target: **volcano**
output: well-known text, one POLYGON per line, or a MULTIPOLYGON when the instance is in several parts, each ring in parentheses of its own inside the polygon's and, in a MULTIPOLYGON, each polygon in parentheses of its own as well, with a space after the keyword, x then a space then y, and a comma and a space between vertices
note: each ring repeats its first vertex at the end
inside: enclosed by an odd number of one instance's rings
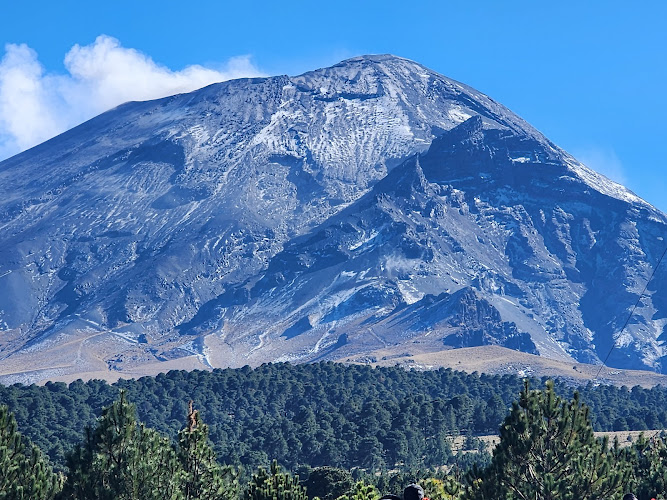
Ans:
POLYGON ((358 57, 299 76, 233 80, 159 100, 126 103, 36 147, 0 163, 0 379, 6 382, 149 373, 178 368, 232 367, 278 361, 302 362, 371 358, 378 349, 430 351, 492 345, 567 362, 601 363, 620 368, 667 372, 667 266, 656 267, 667 244, 667 216, 622 186, 587 168, 501 104, 471 88, 403 58, 385 55, 358 57))

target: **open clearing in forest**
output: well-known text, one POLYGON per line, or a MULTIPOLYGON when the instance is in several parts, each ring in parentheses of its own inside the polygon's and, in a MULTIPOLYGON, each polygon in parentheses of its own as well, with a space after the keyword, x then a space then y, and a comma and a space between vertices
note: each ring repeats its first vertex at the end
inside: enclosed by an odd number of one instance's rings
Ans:
MULTIPOLYGON (((659 433, 663 430, 646 430, 644 431, 619 431, 595 432, 596 437, 608 436, 611 444, 615 438, 618 438, 621 447, 628 446, 637 441, 642 432, 646 438, 650 438, 659 433)), ((487 435, 485 436, 477 436, 475 437, 485 444, 487 452, 491 453, 500 440, 500 435, 487 435)), ((465 440, 465 436, 458 436, 453 439, 452 450, 456 453, 470 453, 478 450, 467 450, 463 449, 465 440)))

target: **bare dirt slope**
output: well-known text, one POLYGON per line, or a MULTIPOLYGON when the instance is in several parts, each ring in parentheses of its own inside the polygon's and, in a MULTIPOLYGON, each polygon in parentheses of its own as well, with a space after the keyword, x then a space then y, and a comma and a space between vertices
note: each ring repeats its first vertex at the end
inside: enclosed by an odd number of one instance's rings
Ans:
MULTIPOLYGON (((492 374, 511 374, 519 376, 549 377, 569 380, 574 385, 581 385, 590 382, 620 386, 633 386, 652 387, 656 385, 667 385, 667 376, 648 371, 624 370, 587 364, 565 362, 520 352, 498 346, 486 346, 432 351, 432 344, 425 344, 415 341, 406 348, 405 344, 372 351, 367 354, 337 359, 338 362, 379 366, 393 366, 398 365, 407 369, 428 370, 441 368, 492 374)), ((5 363, 0 364, 0 383, 8 385, 14 383, 44 383, 48 381, 62 381, 68 383, 76 379, 102 379, 113 382, 121 378, 138 378, 142 376, 152 376, 172 370, 210 369, 200 356, 193 355, 165 361, 149 363, 137 366, 132 370, 117 371, 113 365, 103 361, 84 349, 78 349, 76 342, 70 349, 68 362, 79 369, 74 373, 56 368, 31 370, 5 363)))
POLYGON ((603 384, 650 387, 661 384, 667 386, 667 376, 646 371, 624 370, 579 363, 569 363, 520 352, 497 346, 485 346, 435 351, 426 351, 418 341, 407 349, 405 345, 390 347, 374 351, 366 355, 347 358, 341 361, 352 363, 370 364, 374 366, 392 366, 399 365, 407 368, 428 370, 442 367, 466 371, 493 374, 512 374, 520 376, 550 377, 567 379, 576 385, 585 384, 590 381, 603 384))

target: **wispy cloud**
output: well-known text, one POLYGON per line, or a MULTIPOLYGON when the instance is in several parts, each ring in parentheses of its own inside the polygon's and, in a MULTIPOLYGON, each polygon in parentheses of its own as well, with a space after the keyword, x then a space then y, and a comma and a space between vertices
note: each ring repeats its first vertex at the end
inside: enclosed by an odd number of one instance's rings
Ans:
POLYGON ((574 156, 581 162, 590 168, 616 182, 627 187, 628 180, 622 162, 613 149, 593 146, 589 146, 580 150, 574 151, 574 156))
POLYGON ((153 99, 194 90, 212 83, 242 77, 263 76, 248 56, 233 57, 217 70, 193 64, 177 72, 154 62, 149 56, 131 48, 122 47, 117 39, 102 34, 92 44, 84 46, 76 45, 63 58, 67 74, 54 74, 46 73, 35 51, 26 45, 9 44, 5 46, 5 53, 0 62, 0 159, 6 158, 52 137, 108 109, 127 101, 153 99))

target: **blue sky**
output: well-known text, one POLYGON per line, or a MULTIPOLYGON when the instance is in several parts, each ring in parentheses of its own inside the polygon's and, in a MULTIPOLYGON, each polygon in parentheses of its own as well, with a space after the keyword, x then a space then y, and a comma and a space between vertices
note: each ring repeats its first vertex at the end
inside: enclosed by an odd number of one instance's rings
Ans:
POLYGON ((3 2, 0 35, 0 157, 8 155, 123 100, 151 97, 166 92, 187 90, 210 80, 249 75, 296 74, 360 54, 391 53, 417 61, 436 71, 477 88, 512 109, 557 143, 593 168, 622 183, 662 210, 667 212, 667 164, 665 149, 667 134, 667 77, 667 1, 573 1, 545 2, 525 1, 425 1, 247 2, 119 0, 113 2, 45 1, 3 2))

